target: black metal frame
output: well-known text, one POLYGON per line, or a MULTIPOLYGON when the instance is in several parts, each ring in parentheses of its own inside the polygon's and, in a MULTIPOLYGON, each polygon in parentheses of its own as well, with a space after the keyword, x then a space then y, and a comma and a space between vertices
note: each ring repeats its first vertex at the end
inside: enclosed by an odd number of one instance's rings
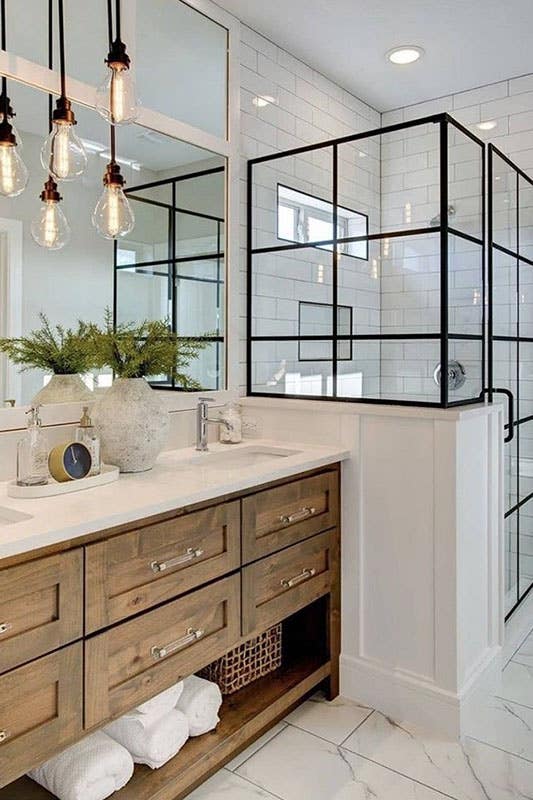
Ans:
MULTIPOLYGON (((303 358, 301 354, 301 343, 307 341, 324 341, 318 335, 314 338, 299 334, 298 337, 298 361, 303 362, 310 362, 331 361, 331 358, 303 358)), ((333 309, 332 304, 312 301, 299 301, 298 306, 298 331, 301 331, 301 316, 302 306, 318 306, 333 309)), ((349 310, 350 321, 349 326, 350 332, 353 328, 353 307, 345 304, 339 304, 336 310, 345 309, 349 310)), ((349 353, 349 357, 338 357, 338 361, 351 361, 353 358, 353 341, 348 337, 350 348, 349 353)), ((345 340, 343 336, 339 334, 337 342, 345 340)), ((325 341, 328 341, 327 336, 325 341)))
POLYGON ((488 290, 489 294, 488 339, 488 374, 489 396, 498 391, 507 393, 516 403, 516 416, 511 413, 505 426, 507 433, 505 441, 510 442, 516 435, 516 460, 517 464, 516 491, 517 502, 503 513, 506 520, 516 513, 516 563, 517 599, 506 615, 507 620, 533 589, 533 581, 525 592, 520 593, 520 509, 533 500, 533 492, 521 499, 520 494, 520 429, 523 424, 533 421, 533 415, 520 416, 520 344, 533 344, 533 337, 520 336, 520 265, 533 266, 533 261, 520 253, 520 181, 522 180, 533 187, 533 180, 507 156, 492 144, 488 146, 488 290), (516 176, 515 190, 516 204, 516 250, 503 246, 494 240, 494 207, 493 203, 494 161, 495 156, 505 163, 516 176), (516 336, 494 334, 493 304, 494 280, 494 251, 500 252, 516 262, 516 336), (510 389, 494 389, 494 359, 493 346, 495 342, 509 342, 516 346, 516 372, 514 378, 516 385, 516 398, 510 389))
POLYGON ((481 334, 459 334, 449 331, 448 304, 448 266, 449 258, 448 243, 450 234, 477 244, 481 247, 482 297, 486 297, 485 228, 485 194, 486 164, 484 143, 447 113, 443 113, 367 131, 252 159, 247 163, 247 262, 247 393, 251 396, 303 399, 372 404, 435 407, 445 408, 478 403, 480 396, 454 401, 449 399, 447 381, 441 381, 440 402, 379 398, 349 398, 337 396, 338 355, 336 344, 345 339, 352 341, 374 340, 380 342, 388 340, 439 340, 442 375, 448 375, 448 344, 450 340, 480 340, 482 350, 481 359, 482 367, 481 390, 486 386, 485 364, 486 354, 485 329, 485 303, 483 303, 481 334), (337 237, 338 185, 338 150, 341 145, 427 124, 439 125, 440 143, 440 225, 383 232, 356 237, 337 237), (367 242, 434 234, 440 234, 441 252, 440 289, 441 304, 440 329, 438 333, 361 334, 339 335, 337 314, 339 257, 344 255, 337 250, 339 244, 361 241, 367 242), (309 243, 297 243, 257 248, 253 246, 253 185, 254 169, 257 165, 328 148, 332 149, 332 179, 333 239, 309 243), (253 334, 253 261, 255 255, 321 247, 332 246, 332 336, 257 336, 253 334), (282 342, 308 340, 332 341, 332 395, 319 397, 299 394, 275 393, 254 391, 252 381, 253 343, 263 341, 282 342), (481 161, 482 230, 480 239, 449 226, 448 214, 448 132, 450 124, 480 147, 481 161))
MULTIPOLYGON (((223 265, 225 253, 221 248, 222 233, 221 229, 225 222, 224 218, 202 212, 198 212, 177 206, 177 186, 180 182, 224 172, 226 168, 222 166, 132 186, 124 190, 130 200, 168 210, 168 257, 164 259, 128 263, 117 265, 117 253, 119 244, 115 239, 113 253, 113 272, 114 276, 113 299, 113 315, 116 322, 118 309, 118 274, 121 270, 135 268, 136 272, 168 278, 168 296, 173 307, 170 321, 173 332, 177 334, 177 280, 184 280, 193 282, 217 284, 217 311, 223 307, 222 285, 224 281, 223 265), (178 256, 176 250, 176 214, 182 214, 216 222, 217 234, 216 252, 199 254, 192 256, 178 256), (217 279, 178 274, 177 265, 216 259, 217 279), (142 191, 163 186, 171 186, 171 204, 138 195, 142 191), (158 272, 152 268, 159 266, 167 268, 158 272)), ((161 383, 156 381, 151 382, 152 387, 159 390, 186 391, 172 379, 161 383)), ((225 336, 200 336, 196 337, 179 335, 178 340, 185 341, 195 339, 224 345, 225 336)), ((220 366, 221 362, 220 347, 216 347, 216 362, 217 376, 215 390, 220 389, 220 366)))

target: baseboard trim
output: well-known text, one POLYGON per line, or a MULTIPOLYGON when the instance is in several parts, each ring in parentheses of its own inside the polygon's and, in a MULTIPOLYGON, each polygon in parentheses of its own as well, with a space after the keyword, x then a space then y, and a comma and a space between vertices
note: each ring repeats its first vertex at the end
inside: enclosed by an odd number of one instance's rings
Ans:
POLYGON ((398 722, 408 722, 451 739, 459 739, 464 733, 464 712, 470 696, 481 685, 485 686, 492 683, 495 675, 499 669, 501 648, 495 647, 485 654, 474 673, 469 676, 468 683, 460 693, 455 693, 398 671, 387 669, 357 657, 341 655, 340 670, 341 692, 343 696, 375 709, 398 722))

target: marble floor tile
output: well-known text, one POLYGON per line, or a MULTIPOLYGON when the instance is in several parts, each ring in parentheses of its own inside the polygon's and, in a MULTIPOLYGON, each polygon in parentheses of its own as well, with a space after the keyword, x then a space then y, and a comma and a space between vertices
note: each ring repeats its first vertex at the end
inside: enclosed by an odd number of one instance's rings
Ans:
POLYGON ((502 678, 502 686, 498 693, 499 697, 533 708, 533 665, 531 666, 512 660, 507 665, 503 671, 502 678))
POLYGON ((372 713, 372 709, 357 704, 339 697, 329 703, 323 694, 316 694, 286 717, 286 721, 293 725, 323 738, 335 744, 340 744, 372 713))
POLYGON ((501 749, 520 757, 533 761, 533 709, 497 697, 481 698, 474 712, 470 716, 467 732, 469 737, 501 749))
POLYGON ((412 727, 398 724, 375 711, 343 745, 347 749, 366 757, 450 796, 458 800, 516 800, 520 798, 531 798, 533 794, 533 764, 510 754, 471 739, 466 740, 463 745, 427 734, 423 734, 412 727))
POLYGON ((247 761, 236 773, 283 800, 444 800, 443 795, 406 777, 347 751, 340 747, 290 725, 247 761))
POLYGON ((187 796, 187 800, 281 800, 273 795, 268 793, 259 787, 223 768, 198 788, 187 796))
POLYGON ((280 722, 274 726, 233 759, 226 766, 227 770, 234 771, 256 752, 264 746, 269 741, 288 726, 285 722, 280 722))
POLYGON ((525 665, 533 668, 533 633, 531 633, 526 639, 519 649, 514 655, 512 660, 525 665))

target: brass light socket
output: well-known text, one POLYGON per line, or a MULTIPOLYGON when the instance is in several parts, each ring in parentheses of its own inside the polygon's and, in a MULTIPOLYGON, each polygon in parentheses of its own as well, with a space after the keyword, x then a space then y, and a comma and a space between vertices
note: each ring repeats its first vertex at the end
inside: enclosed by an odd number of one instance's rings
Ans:
POLYGON ((104 186, 119 186, 121 187, 125 185, 125 181, 120 170, 120 166, 116 162, 112 161, 113 162, 108 163, 106 169, 103 179, 104 186))
POLYGON ((53 113, 53 122, 60 124, 67 124, 76 125, 77 123, 72 107, 71 101, 67 98, 62 96, 56 100, 56 108, 53 113))
POLYGON ((112 44, 106 60, 107 65, 111 68, 120 69, 129 69, 131 61, 126 51, 126 46, 120 39, 116 39, 112 44))
POLYGON ((45 182, 43 190, 40 195, 40 198, 42 202, 48 201, 59 202, 63 199, 58 191, 57 184, 50 176, 46 182, 45 182))

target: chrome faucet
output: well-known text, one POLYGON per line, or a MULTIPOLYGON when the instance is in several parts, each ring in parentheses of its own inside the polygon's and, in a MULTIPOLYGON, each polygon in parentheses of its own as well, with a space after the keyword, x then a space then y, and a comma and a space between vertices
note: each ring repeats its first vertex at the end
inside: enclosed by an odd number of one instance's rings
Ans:
POLYGON ((229 432, 234 428, 228 421, 221 418, 217 419, 212 419, 208 417, 208 405, 210 401, 208 398, 198 398, 197 412, 196 417, 196 450, 203 452, 208 451, 207 435, 208 431, 208 424, 224 425, 229 432))

